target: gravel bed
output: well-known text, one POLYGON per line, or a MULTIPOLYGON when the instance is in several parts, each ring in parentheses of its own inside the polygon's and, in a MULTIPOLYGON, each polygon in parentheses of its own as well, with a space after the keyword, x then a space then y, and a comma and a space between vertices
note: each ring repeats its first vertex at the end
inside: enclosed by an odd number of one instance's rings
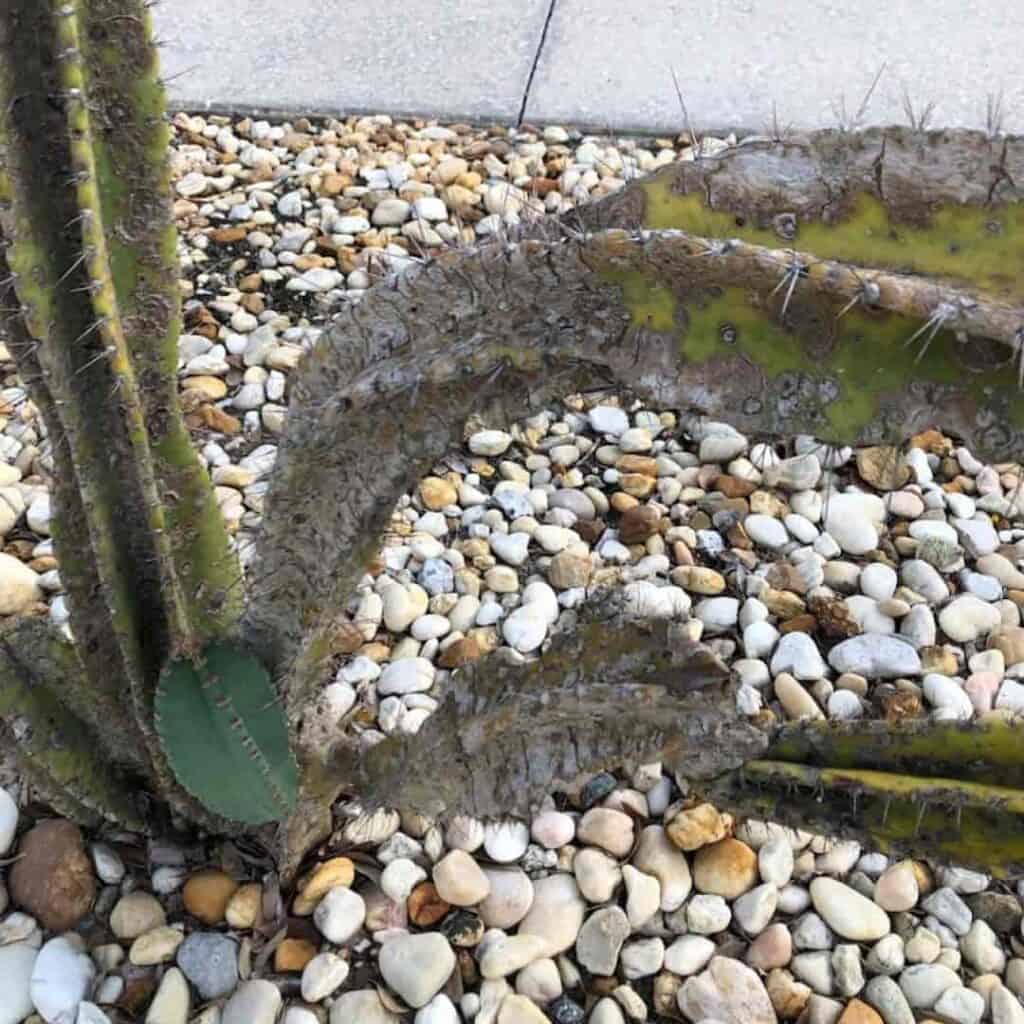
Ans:
MULTIPOLYGON (((731 817, 690 797, 656 763, 616 777, 602 772, 571 793, 556 793, 530 822, 426 819, 343 804, 333 840, 293 893, 280 894, 259 851, 240 842, 83 835, 64 821, 33 823, 28 792, 2 764, 0 856, 23 854, 0 878, 0 1011, 0 1024, 144 1020, 150 1024, 344 1024, 518 1024, 671 1020, 755 1024, 800 1018, 812 1024, 1024 1023, 1021 891, 972 871, 888 858, 852 843, 731 817)), ((572 396, 506 431, 471 422, 464 442, 398 503, 374 566, 351 602, 363 641, 325 682, 315 710, 320 721, 356 731, 365 746, 422 727, 445 675, 490 652, 515 663, 538 657, 558 620, 607 584, 623 586, 636 615, 679 620, 727 661, 740 680, 739 710, 763 720, 933 717, 963 721, 1024 710, 1024 490, 1020 465, 985 465, 936 429, 916 436, 906 450, 834 448, 804 436, 773 444, 614 394, 572 396)), ((517 131, 395 122, 385 116, 284 124, 176 115, 174 177, 185 305, 179 364, 183 404, 226 520, 246 561, 285 418, 290 373, 339 304, 356 301, 375 279, 435 246, 470 242, 536 213, 568 210, 668 161, 693 158, 687 141, 591 138, 559 126, 517 131)), ((42 427, 8 360, 0 394, 0 615, 44 613, 63 626, 68 616, 49 533, 49 459, 42 427)))

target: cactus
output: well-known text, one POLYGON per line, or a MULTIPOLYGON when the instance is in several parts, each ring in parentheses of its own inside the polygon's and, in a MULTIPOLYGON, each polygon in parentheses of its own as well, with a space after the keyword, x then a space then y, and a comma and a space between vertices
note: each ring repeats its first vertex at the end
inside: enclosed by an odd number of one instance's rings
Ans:
POLYGON ((460 670, 422 731, 362 752, 343 731, 321 750, 302 727, 312 696, 328 675, 347 605, 398 497, 460 437, 472 412, 504 424, 571 390, 617 385, 694 423, 711 416, 763 437, 808 432, 830 442, 895 443, 936 422, 990 458, 1017 457, 1024 449, 1024 286, 1013 270, 1023 256, 1016 189, 1024 145, 971 132, 823 132, 782 143, 758 141, 662 171, 566 218, 545 220, 467 251, 447 250, 378 286, 342 313, 299 370, 243 611, 239 567, 179 410, 174 373, 179 316, 163 100, 143 0, 11 0, 0 19, 0 281, 12 277, 19 308, 3 331, 47 428, 55 462, 56 545, 70 609, 74 651, 46 627, 28 623, 0 639, 0 723, 17 741, 30 775, 57 806, 85 821, 107 818, 145 827, 134 793, 143 789, 211 828, 280 822, 275 847, 285 876, 331 827, 330 802, 340 788, 437 813, 523 811, 549 787, 583 770, 660 755, 693 784, 736 808, 817 821, 823 809, 858 834, 895 848, 927 841, 935 851, 978 863, 1020 864, 1019 726, 760 730, 735 712, 733 685, 712 653, 662 623, 636 625, 613 600, 597 604, 539 660, 519 667, 483 662, 460 670), (1003 842, 982 841, 997 812, 1010 816, 1003 842), (937 831, 959 818, 953 839, 937 831))
POLYGON ((223 641, 210 644, 195 661, 185 658, 170 661, 162 674, 156 697, 156 728, 177 780, 205 806, 229 820, 257 825, 283 818, 294 808, 297 768, 290 750, 287 732, 268 673, 254 657, 223 641))
MULTIPOLYGON (((168 131, 146 5, 140 0, 71 0, 61 3, 14 0, 0 17, 0 278, 12 280, 20 310, 5 323, 6 339, 47 426, 57 471, 54 536, 82 669, 66 682, 80 735, 95 734, 111 762, 130 766, 177 809, 210 825, 220 822, 177 782, 154 726, 157 682, 166 662, 197 657, 211 640, 231 635, 241 609, 239 570, 207 475, 195 454, 179 409, 175 375, 179 321, 176 250, 169 195, 168 131)), ((52 776, 59 770, 42 747, 34 756, 52 776)), ((121 818, 110 800, 100 810, 121 818)))
MULTIPOLYGON (((705 417, 726 420, 755 435, 784 436, 806 431, 828 440, 894 443, 931 424, 947 427, 988 457, 1010 457, 1023 451, 1020 363, 1024 309, 1015 284, 1000 275, 1017 242, 1013 167, 1020 149, 1016 139, 996 147, 995 172, 985 163, 993 145, 977 132, 918 135, 882 130, 836 140, 827 132, 785 144, 754 143, 698 164, 673 167, 558 221, 547 219, 468 251, 445 251, 371 290, 358 305, 343 311, 299 370, 264 518, 243 628, 247 641, 276 674, 293 721, 322 682, 331 635, 399 496, 460 437, 473 411, 500 427, 567 391, 618 385, 657 407, 678 407, 693 425, 705 417), (893 240, 874 261, 863 235, 883 231, 906 241, 904 254, 893 240), (822 255, 777 244, 786 243, 820 247, 822 255), (709 194, 728 213, 703 207, 709 194), (835 210, 821 224, 831 194, 835 210), (957 263, 953 251, 975 254, 957 263)), ((380 791, 398 794, 385 780, 394 763, 417 764, 421 786, 443 795, 456 753, 442 710, 435 729, 369 756, 380 791)), ((301 756, 320 793, 352 783, 361 759, 342 740, 325 760, 309 749, 301 756)), ((496 724, 534 716, 527 697, 512 699, 485 703, 496 724)), ((502 771, 531 780, 525 747, 502 761, 502 771)), ((544 662, 518 672, 525 693, 544 662)), ((294 830, 309 841, 309 803, 301 798, 304 828, 294 830)), ((594 767, 601 744, 595 738, 584 761, 594 767)), ((587 698, 580 689, 579 720, 587 721, 587 698)))
POLYGON ((19 753, 22 765, 33 783, 55 808, 78 820, 93 823, 108 818, 136 828, 144 827, 141 809, 127 778, 104 755, 104 748, 96 742, 97 731, 85 723, 88 716, 68 707, 69 690, 74 700, 74 690, 68 684, 83 673, 73 646, 44 621, 28 618, 7 627, 0 636, 0 733, 19 753))

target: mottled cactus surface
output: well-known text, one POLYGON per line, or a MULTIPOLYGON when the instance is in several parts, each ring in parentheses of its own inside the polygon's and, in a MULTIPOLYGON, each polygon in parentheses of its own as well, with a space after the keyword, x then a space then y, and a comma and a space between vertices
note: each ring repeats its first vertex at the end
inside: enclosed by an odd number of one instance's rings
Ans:
POLYGON ((1016 182, 1024 180, 1023 142, 970 132, 838 131, 741 145, 714 157, 671 166, 565 218, 542 221, 469 250, 446 250, 371 289, 359 304, 344 309, 293 379, 289 414, 246 595, 205 473, 195 457, 178 406, 175 375, 178 302, 163 98, 142 0, 9 0, 0 10, 0 278, 18 297, 4 334, 49 431, 55 468, 56 541, 75 645, 38 622, 13 625, 0 638, 0 721, 39 788, 68 815, 146 825, 140 789, 210 827, 280 821, 275 847, 284 874, 331 829, 330 804, 339 791, 437 814, 523 812, 553 786, 592 769, 658 757, 724 805, 1008 872, 1024 867, 1024 743, 1017 723, 759 729, 735 711, 735 681, 713 653, 665 624, 629 622, 613 598, 600 599, 540 660, 518 667, 486 660, 456 673, 421 732, 364 752, 345 730, 301 730, 312 697, 331 674, 350 599, 399 497, 453 445, 473 412, 504 425, 572 391, 613 386, 681 414, 684 425, 720 418, 760 438, 810 433, 829 443, 895 443, 936 424, 992 460, 1024 455, 1024 236, 1016 182))

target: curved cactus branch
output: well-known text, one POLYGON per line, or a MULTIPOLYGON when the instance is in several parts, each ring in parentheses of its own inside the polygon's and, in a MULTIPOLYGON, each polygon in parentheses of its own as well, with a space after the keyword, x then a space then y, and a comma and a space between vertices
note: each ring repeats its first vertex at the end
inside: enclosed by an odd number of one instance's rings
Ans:
MULTIPOLYGON (((842 442, 893 442, 938 423, 990 458, 1024 451, 1024 404, 1019 400, 1024 294, 1007 270, 1023 245, 1011 167, 1021 151, 1016 139, 994 148, 974 132, 923 137, 890 130, 858 136, 815 135, 791 145, 758 144, 729 151, 713 162, 667 169, 572 217, 531 226, 517 242, 500 238, 468 252, 448 252, 394 276, 342 313, 300 369, 265 513, 245 622, 247 637, 281 681, 293 717, 327 674, 332 655, 330 637, 400 495, 459 437, 465 419, 484 404, 494 425, 520 417, 567 387, 616 384, 661 407, 676 407, 687 416, 725 419, 751 434, 807 433, 842 442)), ((397 798, 401 763, 413 763, 434 799, 483 811, 516 802, 484 769, 476 796, 461 765, 456 710, 476 706, 481 721, 511 721, 510 707, 526 713, 529 697, 511 702, 482 687, 479 706, 466 703, 488 664, 468 673, 422 736, 375 747, 362 767, 352 753, 337 753, 335 766, 363 779, 363 790, 397 798)), ((571 689, 551 721, 601 723, 609 694, 598 686, 571 689)), ((526 773, 530 740, 511 728, 506 742, 527 741, 514 755, 497 736, 493 747, 526 773)), ((544 657, 521 678, 549 678, 544 657)), ((308 763, 322 793, 325 772, 308 763)), ((540 729, 548 711, 538 711, 529 721, 540 729)), ((558 769, 549 765, 538 773, 550 782, 558 769)), ((628 727, 616 741, 631 750, 628 727)), ((605 750, 595 728, 591 751, 605 750)), ((642 713, 632 723, 646 736, 642 713)), ((553 655, 554 675, 566 667, 553 655)))
POLYGON ((309 694, 322 649, 315 639, 341 612, 399 495, 450 445, 468 414, 490 395, 503 399, 506 411, 528 412, 527 397, 548 395, 553 370, 574 374, 580 387, 597 378, 627 386, 645 399, 695 415, 726 419, 749 432, 826 434, 845 427, 854 440, 893 441, 937 422, 960 433, 980 451, 999 455, 1024 450, 1024 433, 1014 425, 1024 414, 1014 370, 1005 368, 971 376, 961 366, 970 352, 983 362, 993 347, 1009 352, 1008 325, 1024 319, 1024 308, 958 288, 892 273, 810 263, 802 287, 813 299, 817 312, 789 332, 778 326, 768 301, 788 254, 740 243, 709 260, 702 256, 712 240, 669 229, 493 244, 466 254, 448 253, 371 291, 357 306, 342 313, 300 370, 268 500, 246 625, 257 651, 282 675, 295 702, 309 694), (956 325, 993 334, 961 342, 944 330, 932 342, 928 359, 920 363, 905 345, 933 297, 966 311, 956 325), (879 289, 869 328, 859 325, 848 339, 826 339, 821 325, 849 303, 860 279, 879 289))

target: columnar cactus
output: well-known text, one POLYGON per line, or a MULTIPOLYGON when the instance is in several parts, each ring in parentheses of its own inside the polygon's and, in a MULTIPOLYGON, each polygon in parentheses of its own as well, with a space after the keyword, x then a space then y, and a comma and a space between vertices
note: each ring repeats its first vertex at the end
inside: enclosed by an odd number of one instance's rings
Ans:
MULTIPOLYGON (((5 242, 0 277, 11 280, 21 311, 6 322, 7 339, 49 431, 57 475, 55 539, 76 642, 61 689, 77 695, 82 727, 61 729, 62 745, 53 747, 53 762, 77 746, 83 759, 95 750, 93 739, 183 811, 213 820, 176 780, 159 736, 176 734, 165 713, 158 736, 155 705, 158 679, 168 662, 203 662, 210 641, 230 634, 241 608, 239 571, 206 474, 197 459, 179 411, 175 376, 179 314, 175 233, 170 213, 168 131, 145 3, 129 0, 9 3, 0 19, 0 224, 5 242)), ((195 673, 171 670, 167 683, 209 697, 195 673)), ((70 779, 58 779, 44 748, 36 758, 79 802, 87 802, 70 779)), ((13 698, 8 715, 33 720, 32 705, 13 698)), ((273 700, 267 681, 250 680, 263 704, 273 700)), ((121 808, 92 799, 100 813, 121 817, 121 808)), ((50 648, 62 642, 34 632, 32 643, 50 648)), ((216 784, 224 768, 213 759, 208 777, 216 784)))
POLYGON ((968 132, 824 132, 786 142, 758 141, 663 171, 566 218, 543 221, 470 250, 448 250, 380 284, 341 314, 299 370, 246 595, 209 483, 191 448, 174 387, 178 304, 162 94, 142 0, 10 0, 0 17, 0 279, 10 279, 19 304, 4 333, 48 428, 56 472, 56 542, 75 646, 35 622, 0 635, 0 719, 16 738, 32 778, 70 815, 145 825, 131 779, 207 826, 277 822, 276 850, 285 875, 331 827, 330 804, 340 791, 433 813, 523 811, 552 785, 594 768, 657 757, 726 805, 809 823, 819 819, 891 846, 934 841, 938 825, 960 824, 935 847, 953 858, 1009 869, 1024 862, 1019 731, 1016 725, 763 729, 735 711, 735 681, 712 652, 669 625, 631 622, 613 596, 600 600, 538 660, 517 668, 484 661, 455 673, 441 706, 415 737, 389 740, 365 754, 344 731, 318 747, 301 727, 312 696, 330 673, 349 598, 400 495, 454 443, 472 412, 506 423, 571 390, 612 384, 682 414, 686 425, 721 418, 762 437, 809 432, 829 443, 893 443, 934 422, 960 434, 979 454, 1012 459, 1024 452, 1024 314, 1017 181, 1024 179, 1024 144, 968 132), (997 809, 1011 817, 1001 844, 981 841, 997 809))

